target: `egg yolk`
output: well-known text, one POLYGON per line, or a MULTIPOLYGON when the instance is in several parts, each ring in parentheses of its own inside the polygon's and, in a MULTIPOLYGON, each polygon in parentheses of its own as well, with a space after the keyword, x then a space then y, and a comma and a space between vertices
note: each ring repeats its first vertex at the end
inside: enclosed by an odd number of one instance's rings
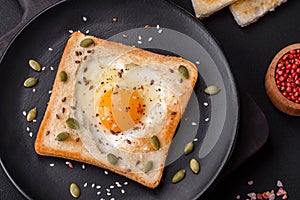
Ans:
POLYGON ((144 110, 143 101, 138 92, 124 89, 119 89, 117 90, 110 90, 105 93, 102 98, 99 102, 97 106, 98 107, 98 111, 97 115, 103 125, 113 133, 116 134, 129 129, 133 127, 140 122, 141 117, 143 116, 144 110))

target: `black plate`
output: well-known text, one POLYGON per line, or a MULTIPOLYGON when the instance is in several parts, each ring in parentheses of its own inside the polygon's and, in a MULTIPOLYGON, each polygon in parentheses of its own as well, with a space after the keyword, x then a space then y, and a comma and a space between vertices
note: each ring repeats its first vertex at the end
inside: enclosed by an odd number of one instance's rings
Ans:
POLYGON ((2 166, 12 181, 22 194, 29 199, 73 199, 69 193, 69 185, 75 181, 81 188, 82 193, 79 199, 109 199, 113 197, 117 199, 195 199, 201 196, 214 181, 229 158, 234 143, 237 130, 239 112, 238 97, 234 81, 227 62, 219 47, 200 22, 187 13, 171 3, 159 0, 128 0, 124 1, 112 0, 91 0, 87 1, 77 0, 71 0, 58 3, 37 16, 21 30, 10 45, 2 58, 0 66, 1 100, 0 108, 1 134, 1 162, 2 166), (46 108, 57 67, 65 44, 70 34, 69 30, 88 32, 95 36, 132 45, 161 53, 181 56, 197 64, 199 71, 199 79, 186 112, 178 128, 171 147, 164 173, 162 182, 157 189, 152 190, 111 172, 107 176, 103 169, 88 165, 82 170, 82 163, 73 162, 74 169, 67 167, 64 159, 39 156, 35 153, 33 146, 36 134, 46 108), (37 122, 28 123, 22 113, 36 106, 38 110, 37 122), (185 179, 177 184, 171 184, 171 178, 175 171, 183 168, 187 171, 185 179), (197 175, 193 174, 189 168, 189 160, 193 157, 197 157, 201 164, 201 172, 197 175), (32 58, 38 60, 46 69, 39 73, 35 72, 28 67, 27 61, 32 58), (35 90, 22 87, 26 77, 39 77, 39 82, 35 90), (183 145, 195 138, 199 139, 195 143, 195 150, 188 156, 183 155, 182 151, 183 145), (205 87, 212 84, 221 87, 221 92, 210 97, 202 92, 205 87), (112 186, 111 195, 107 194, 106 189, 112 186), (117 17, 117 22, 113 22, 112 17, 117 17), (123 187, 118 188, 116 182, 120 183, 123 187), (87 16, 87 21, 83 21, 83 16, 87 16), (144 28, 148 23, 152 28, 144 28), (124 38, 122 34, 127 34, 129 38, 124 38), (96 189, 96 185, 101 185, 101 189, 96 189), (204 106, 203 102, 208 102, 208 106, 204 106), (100 195, 96 195, 98 191, 102 191, 100 195), (49 167, 52 162, 55 167, 49 167), (123 188, 126 194, 121 194, 123 188), (33 137, 29 136, 32 132, 33 137), (84 187, 85 182, 88 186, 84 187))

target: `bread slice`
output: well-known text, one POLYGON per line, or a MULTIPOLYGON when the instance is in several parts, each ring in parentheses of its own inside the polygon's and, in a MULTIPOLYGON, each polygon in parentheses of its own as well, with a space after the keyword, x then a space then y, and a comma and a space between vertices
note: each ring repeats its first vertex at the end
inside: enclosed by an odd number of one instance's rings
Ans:
POLYGON ((238 0, 192 0, 192 4, 196 15, 196 17, 201 18, 207 17, 214 13, 231 4, 237 1, 238 0))
MULTIPOLYGON (((198 75, 198 71, 194 64, 182 58, 161 55, 118 43, 112 42, 75 32, 71 36, 67 43, 58 68, 51 95, 45 114, 40 126, 35 143, 35 151, 41 155, 65 158, 95 165, 122 175, 151 188, 157 187, 160 182, 171 141, 184 110, 188 102, 198 75), (132 92, 137 91, 143 100, 143 116, 130 127, 118 132, 110 129, 109 125, 105 124, 105 120, 112 120, 99 115, 99 108, 101 112, 101 103, 108 103, 105 96, 112 87, 116 96, 119 88, 126 87, 132 92), (93 43, 87 47, 83 47, 79 44, 86 38, 92 39, 93 43), (61 81, 61 71, 65 71, 68 77, 65 83, 61 81), (68 138, 58 138, 61 132, 68 132, 68 138), (188 72, 189 76, 183 76, 180 72, 184 67, 188 72), (152 144, 160 142, 160 148, 152 144)), ((131 108, 125 107, 134 111, 134 101, 131 108)), ((112 116, 116 118, 123 114, 112 116)), ((130 100, 137 98, 130 96, 130 100)), ((111 109, 115 106, 111 103, 111 109)))
POLYGON ((272 11, 283 3, 287 1, 288 0, 240 0, 230 5, 231 14, 232 13, 234 17, 234 18, 238 24, 242 27, 246 26, 256 21, 261 17, 267 13, 268 11, 272 11))

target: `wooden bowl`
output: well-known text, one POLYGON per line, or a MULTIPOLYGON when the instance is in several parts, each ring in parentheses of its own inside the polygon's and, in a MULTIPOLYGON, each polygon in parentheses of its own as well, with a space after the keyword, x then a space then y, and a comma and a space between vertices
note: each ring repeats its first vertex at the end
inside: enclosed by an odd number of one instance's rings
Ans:
POLYGON ((266 92, 269 98, 276 107, 283 112, 289 115, 296 116, 300 116, 300 104, 294 102, 289 100, 285 97, 282 94, 279 90, 276 85, 275 76, 275 72, 278 61, 282 58, 282 56, 291 50, 298 49, 300 49, 300 43, 296 43, 298 44, 293 44, 286 47, 279 51, 273 59, 267 71, 265 78, 265 84, 266 92))

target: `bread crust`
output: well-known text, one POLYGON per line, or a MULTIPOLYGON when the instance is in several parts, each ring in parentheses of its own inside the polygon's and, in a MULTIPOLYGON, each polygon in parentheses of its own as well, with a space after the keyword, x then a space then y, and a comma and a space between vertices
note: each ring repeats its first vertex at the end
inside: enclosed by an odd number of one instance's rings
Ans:
POLYGON ((237 23, 242 27, 244 27, 250 24, 255 22, 260 18, 270 11, 272 11, 277 7, 286 2, 288 0, 240 0, 230 5, 230 9, 233 16, 237 23))
POLYGON ((202 18, 207 17, 214 13, 231 4, 237 1, 238 0, 192 0, 192 2, 196 16, 197 17, 201 19, 202 18))
MULTIPOLYGON (((40 126, 34 146, 37 154, 47 156, 60 157, 90 164, 115 172, 140 183, 150 188, 154 188, 159 185, 163 172, 164 166, 160 166, 155 172, 155 178, 151 179, 145 178, 145 176, 137 173, 122 169, 120 167, 109 164, 92 156, 84 146, 77 131, 68 129, 70 136, 67 140, 62 142, 55 140, 55 138, 58 133, 66 130, 65 120, 69 117, 68 111, 70 105, 65 102, 70 102, 74 98, 74 94, 76 79, 76 73, 84 59, 78 60, 78 51, 82 50, 83 54, 80 58, 84 58, 88 51, 79 46, 80 41, 84 38, 88 37, 94 40, 94 47, 98 47, 114 55, 122 56, 138 64, 155 63, 167 65, 171 66, 176 65, 184 65, 188 68, 190 77, 187 79, 185 92, 180 99, 184 111, 197 79, 198 73, 196 66, 192 63, 182 58, 161 55, 113 42, 107 41, 91 36, 87 36, 78 32, 74 32, 71 36, 67 43, 60 62, 54 83, 51 96, 43 119, 40 126), (66 83, 62 83, 59 79, 59 71, 66 71, 68 75, 68 79, 66 83), (64 112, 61 108, 65 108, 64 112)), ((162 147, 165 147, 163 158, 166 159, 169 146, 181 117, 182 113, 171 119, 162 131, 163 138, 162 147)), ((90 51, 93 51, 91 47, 90 51)))

